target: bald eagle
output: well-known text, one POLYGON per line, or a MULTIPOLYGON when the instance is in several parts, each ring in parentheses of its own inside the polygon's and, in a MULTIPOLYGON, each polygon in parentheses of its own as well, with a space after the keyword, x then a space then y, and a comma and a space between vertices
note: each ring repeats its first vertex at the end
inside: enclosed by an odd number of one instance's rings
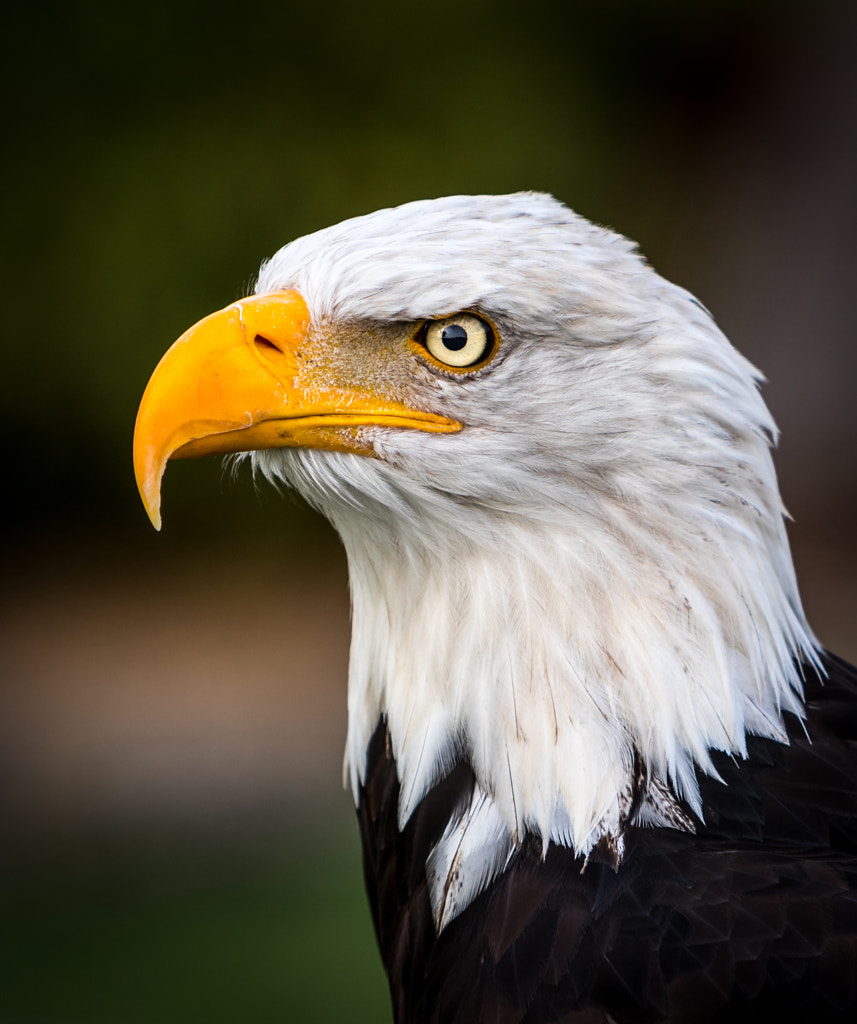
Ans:
POLYGON ((650 268, 627 239, 588 222, 546 194, 522 194, 426 200, 360 217, 294 241, 262 265, 255 293, 192 326, 163 357, 142 397, 134 443, 137 480, 150 518, 160 526, 160 481, 168 458, 247 452, 256 473, 293 487, 332 521, 347 551, 353 604, 345 771, 356 803, 373 919, 398 1022, 588 1022, 851 1019, 857 999, 857 672, 819 647, 801 608, 771 455, 777 429, 758 391, 759 374, 726 340, 703 305, 650 268))

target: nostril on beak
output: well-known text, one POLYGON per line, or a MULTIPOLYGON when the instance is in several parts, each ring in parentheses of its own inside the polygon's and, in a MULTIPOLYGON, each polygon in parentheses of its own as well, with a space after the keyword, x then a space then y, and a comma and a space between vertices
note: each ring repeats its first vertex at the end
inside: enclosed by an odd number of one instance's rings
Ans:
POLYGON ((275 353, 281 355, 283 354, 282 349, 276 343, 261 335, 257 334, 254 339, 255 344, 260 353, 269 355, 275 353))

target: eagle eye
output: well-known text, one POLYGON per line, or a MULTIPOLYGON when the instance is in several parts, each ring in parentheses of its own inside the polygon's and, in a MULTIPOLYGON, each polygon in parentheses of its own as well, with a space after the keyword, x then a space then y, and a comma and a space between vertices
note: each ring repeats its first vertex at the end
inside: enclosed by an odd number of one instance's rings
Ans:
POLYGON ((476 315, 468 313, 459 313, 445 318, 428 322, 425 327, 423 343, 427 351, 439 362, 447 366, 457 368, 465 368, 473 366, 483 361, 490 355, 494 345, 494 332, 489 324, 476 315))

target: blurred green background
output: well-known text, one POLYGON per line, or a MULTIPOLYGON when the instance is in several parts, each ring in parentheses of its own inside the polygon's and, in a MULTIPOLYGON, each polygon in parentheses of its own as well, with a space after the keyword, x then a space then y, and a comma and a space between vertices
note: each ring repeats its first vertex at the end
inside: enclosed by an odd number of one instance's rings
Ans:
POLYGON ((171 467, 164 488, 165 531, 153 533, 135 494, 129 451, 137 402, 159 356, 188 325, 248 291, 260 260, 297 235, 381 206, 456 192, 551 191, 583 214, 634 237, 660 272, 698 293, 736 344, 768 374, 766 397, 784 433, 778 463, 806 605, 823 642, 857 660, 857 550, 854 533, 857 346, 857 7, 852 0, 573 0, 327 3, 150 2, 140 6, 72 1, 10 4, 4 15, 3 356, 0 390, 6 498, 2 503, 4 588, 0 641, 0 858, 0 1020, 43 1024, 390 1019, 362 885, 353 814, 340 785, 348 630, 345 561, 327 526, 300 505, 225 474, 214 460, 171 467))

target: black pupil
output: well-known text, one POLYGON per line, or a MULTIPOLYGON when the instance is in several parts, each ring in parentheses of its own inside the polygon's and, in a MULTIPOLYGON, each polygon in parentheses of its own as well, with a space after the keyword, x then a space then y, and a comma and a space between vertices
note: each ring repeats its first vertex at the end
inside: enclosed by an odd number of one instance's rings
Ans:
POLYGON ((452 351, 459 351, 465 347, 468 339, 467 331, 460 325, 454 324, 446 327, 442 330, 441 338, 443 343, 446 348, 452 351))

